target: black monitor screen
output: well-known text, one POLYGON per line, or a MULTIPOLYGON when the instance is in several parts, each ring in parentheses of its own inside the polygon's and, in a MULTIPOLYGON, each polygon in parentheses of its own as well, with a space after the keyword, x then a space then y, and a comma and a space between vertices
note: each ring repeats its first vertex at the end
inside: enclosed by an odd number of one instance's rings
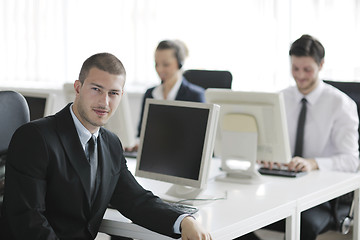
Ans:
POLYGON ((142 147, 141 158, 139 165, 140 170, 179 177, 196 180, 198 180, 200 170, 206 132, 209 113, 209 109, 185 107, 178 106, 149 104, 149 107, 142 147))
POLYGON ((45 110, 46 104, 46 98, 36 97, 24 96, 28 104, 30 113, 30 121, 38 119, 44 117, 45 110))

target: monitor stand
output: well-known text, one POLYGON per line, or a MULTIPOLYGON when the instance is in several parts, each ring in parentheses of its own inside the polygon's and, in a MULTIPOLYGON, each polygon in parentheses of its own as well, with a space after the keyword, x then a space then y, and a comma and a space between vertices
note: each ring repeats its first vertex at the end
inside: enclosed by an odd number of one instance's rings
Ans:
POLYGON ((216 177, 217 182, 218 181, 230 182, 239 183, 257 183, 261 182, 261 175, 258 171, 256 165, 256 163, 251 163, 247 161, 239 160, 237 161, 233 159, 229 160, 229 158, 226 162, 226 160, 222 160, 222 165, 221 170, 225 173, 216 177), (232 165, 232 167, 228 166, 232 165), (241 169, 244 168, 246 169, 241 169))
POLYGON ((174 198, 183 199, 194 199, 198 197, 203 190, 203 189, 184 186, 174 184, 174 185, 171 186, 166 193, 166 195, 173 196, 174 198))
POLYGON ((222 150, 221 155, 221 170, 226 173, 217 177, 218 181, 234 182, 239 183, 256 183, 261 182, 260 173, 258 172, 256 163, 257 157, 257 142, 258 134, 255 117, 242 114, 229 114, 224 117, 224 123, 226 123, 221 132, 222 136, 221 148, 222 150))
MULTIPOLYGON (((173 184, 168 190, 165 194, 161 195, 160 193, 159 197, 163 200, 167 202, 178 202, 189 205, 200 205, 214 200, 216 196, 212 195, 212 194, 207 192, 204 188, 197 188, 186 186, 173 184)), ((223 193, 222 195, 217 196, 219 199, 219 197, 223 197, 223 193)))

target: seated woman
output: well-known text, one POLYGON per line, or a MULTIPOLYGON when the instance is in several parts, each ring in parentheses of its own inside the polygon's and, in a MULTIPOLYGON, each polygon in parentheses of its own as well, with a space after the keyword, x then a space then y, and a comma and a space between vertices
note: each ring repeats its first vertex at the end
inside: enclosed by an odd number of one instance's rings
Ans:
MULTIPOLYGON (((164 40, 159 43, 155 52, 155 67, 161 81, 160 85, 148 89, 145 93, 143 99, 139 125, 138 126, 138 138, 140 135, 141 126, 145 102, 147 98, 151 98, 163 100, 175 100, 199 102, 205 102, 204 89, 187 81, 183 75, 182 67, 186 56, 187 56, 187 50, 184 44, 180 41, 164 40)), ((138 146, 137 145, 131 149, 126 149, 129 151, 136 151, 138 146)))

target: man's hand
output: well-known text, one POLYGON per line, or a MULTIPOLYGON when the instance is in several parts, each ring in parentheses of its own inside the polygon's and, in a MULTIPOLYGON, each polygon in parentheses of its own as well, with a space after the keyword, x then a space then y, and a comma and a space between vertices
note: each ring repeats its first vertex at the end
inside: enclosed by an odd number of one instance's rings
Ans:
POLYGON ((281 168, 282 164, 275 162, 262 161, 258 161, 256 162, 262 166, 262 167, 266 168, 271 169, 275 167, 277 168, 281 168))
POLYGON ((317 161, 316 163, 315 159, 307 159, 300 157, 294 157, 288 165, 288 169, 294 171, 310 171, 319 169, 318 166, 317 161))
POLYGON ((280 167, 285 166, 291 171, 307 171, 318 170, 319 168, 317 162, 316 163, 315 159, 307 159, 300 157, 295 157, 287 164, 282 164, 271 162, 262 161, 258 161, 259 165, 260 163, 262 167, 271 169, 275 167, 278 168, 282 168, 280 167))
POLYGON ((202 227, 193 217, 189 216, 183 219, 181 223, 181 239, 184 240, 212 240, 211 235, 206 231, 202 228, 202 227))
POLYGON ((138 144, 134 145, 136 146, 130 147, 126 147, 125 146, 124 151, 130 152, 133 152, 138 151, 138 144))

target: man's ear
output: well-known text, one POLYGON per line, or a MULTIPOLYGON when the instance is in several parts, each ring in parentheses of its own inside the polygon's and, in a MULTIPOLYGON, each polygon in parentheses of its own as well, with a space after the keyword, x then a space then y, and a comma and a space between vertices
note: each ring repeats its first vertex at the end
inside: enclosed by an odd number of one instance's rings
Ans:
POLYGON ((324 62, 324 59, 320 62, 319 66, 319 70, 321 70, 323 66, 324 62))
POLYGON ((74 89, 77 95, 78 94, 80 93, 80 89, 82 85, 82 83, 78 80, 77 79, 74 83, 74 89))

